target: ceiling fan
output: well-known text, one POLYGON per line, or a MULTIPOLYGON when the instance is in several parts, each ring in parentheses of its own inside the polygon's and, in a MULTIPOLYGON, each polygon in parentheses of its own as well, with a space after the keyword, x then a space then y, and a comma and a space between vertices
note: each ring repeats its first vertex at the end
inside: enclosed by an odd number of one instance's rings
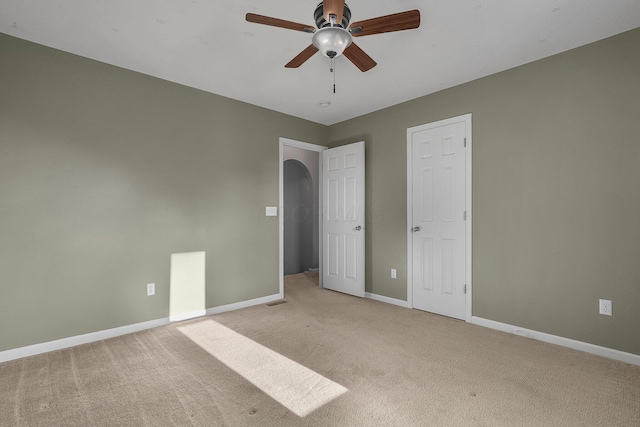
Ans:
POLYGON ((317 29, 312 26, 251 13, 246 13, 246 20, 250 22, 305 32, 312 33, 312 44, 305 49, 284 66, 288 68, 297 68, 319 51, 325 56, 332 59, 342 54, 362 71, 366 72, 377 65, 375 61, 352 41, 352 37, 357 37, 418 28, 420 24, 420 11, 412 10, 360 21, 349 24, 351 17, 350 9, 344 0, 324 0, 316 6, 314 15, 317 29))

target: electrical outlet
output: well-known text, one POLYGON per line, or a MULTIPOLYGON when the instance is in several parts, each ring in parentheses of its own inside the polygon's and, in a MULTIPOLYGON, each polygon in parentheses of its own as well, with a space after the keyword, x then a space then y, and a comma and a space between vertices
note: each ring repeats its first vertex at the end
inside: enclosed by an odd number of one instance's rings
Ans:
POLYGON ((391 269, 391 277, 392 279, 396 279, 397 277, 397 273, 396 269, 391 269))
POLYGON ((599 299, 599 314, 603 315, 612 316, 612 301, 610 300, 603 299, 599 299))
POLYGON ((147 296, 151 296, 155 295, 155 283, 149 283, 145 286, 147 286, 147 296))

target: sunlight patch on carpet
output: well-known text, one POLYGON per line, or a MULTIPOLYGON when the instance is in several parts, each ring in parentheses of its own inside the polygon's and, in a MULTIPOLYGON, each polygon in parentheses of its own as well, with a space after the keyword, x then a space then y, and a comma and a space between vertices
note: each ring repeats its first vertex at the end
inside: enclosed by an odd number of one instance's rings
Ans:
POLYGON ((348 391, 346 388, 299 364, 212 320, 208 320, 177 327, 181 332, 202 348, 278 402, 300 417, 304 417, 348 391))

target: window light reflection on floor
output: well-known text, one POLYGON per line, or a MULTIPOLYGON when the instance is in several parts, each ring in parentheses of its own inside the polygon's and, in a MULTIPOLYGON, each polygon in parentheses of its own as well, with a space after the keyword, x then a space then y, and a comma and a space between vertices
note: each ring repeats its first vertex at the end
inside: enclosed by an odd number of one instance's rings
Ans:
POLYGON ((181 332, 202 348, 278 402, 300 417, 304 417, 348 391, 346 388, 299 364, 212 320, 205 320, 177 327, 181 332))

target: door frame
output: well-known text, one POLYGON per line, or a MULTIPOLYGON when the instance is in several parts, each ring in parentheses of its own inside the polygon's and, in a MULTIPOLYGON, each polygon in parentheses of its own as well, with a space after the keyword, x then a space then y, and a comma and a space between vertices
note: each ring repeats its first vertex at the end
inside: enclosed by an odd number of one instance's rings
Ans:
POLYGON ((278 205, 279 213, 278 217, 279 227, 279 294, 284 297, 284 147, 289 146, 319 153, 319 173, 318 177, 319 181, 318 201, 318 214, 319 228, 318 232, 319 275, 319 286, 323 288, 322 277, 323 266, 322 217, 323 210, 322 201, 323 178, 322 167, 322 154, 328 147, 318 145, 281 137, 279 139, 279 200, 278 205))
POLYGON ((471 322, 472 310, 472 217, 472 113, 412 127, 407 129, 407 224, 406 228, 407 250, 407 307, 413 309, 413 279, 412 275, 413 267, 413 250, 411 229, 413 222, 413 163, 411 134, 415 132, 448 125, 461 122, 465 122, 466 138, 465 163, 465 200, 466 210, 465 233, 465 275, 466 279, 465 310, 465 322, 471 322))

